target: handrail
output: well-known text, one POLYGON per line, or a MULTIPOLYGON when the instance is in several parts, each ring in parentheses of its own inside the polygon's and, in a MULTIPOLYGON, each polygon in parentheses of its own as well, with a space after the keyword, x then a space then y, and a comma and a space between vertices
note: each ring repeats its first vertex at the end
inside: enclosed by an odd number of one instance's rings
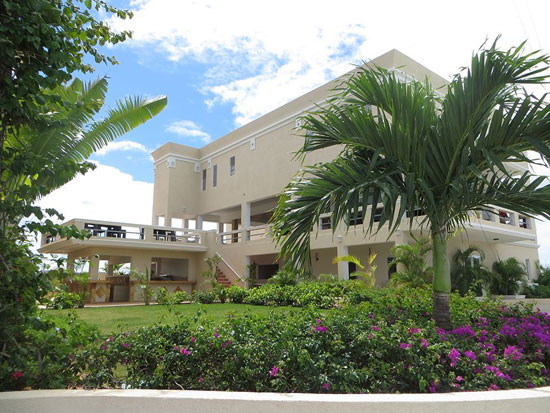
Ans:
POLYGON ((217 252, 216 253, 216 254, 228 267, 242 282, 245 282, 245 279, 238 274, 233 268, 225 259, 222 255, 217 252))

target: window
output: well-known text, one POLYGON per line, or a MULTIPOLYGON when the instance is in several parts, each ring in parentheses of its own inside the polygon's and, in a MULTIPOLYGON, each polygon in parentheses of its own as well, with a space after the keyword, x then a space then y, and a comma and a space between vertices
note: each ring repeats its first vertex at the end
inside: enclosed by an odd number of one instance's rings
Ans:
POLYGON ((206 189, 206 185, 207 171, 208 170, 204 169, 202 171, 202 191, 205 191, 206 189))
POLYGON ((230 176, 234 176, 235 174, 236 165, 235 160, 235 156, 232 156, 230 159, 230 176))
POLYGON ((330 216, 328 217, 322 217, 320 220, 320 229, 322 230, 331 229, 331 218, 330 216))
POLYGON ((526 229, 530 229, 530 225, 528 217, 521 215, 519 215, 519 226, 522 228, 526 229))
POLYGON ((213 187, 216 187, 217 185, 217 165, 213 165, 213 174, 212 183, 213 187))

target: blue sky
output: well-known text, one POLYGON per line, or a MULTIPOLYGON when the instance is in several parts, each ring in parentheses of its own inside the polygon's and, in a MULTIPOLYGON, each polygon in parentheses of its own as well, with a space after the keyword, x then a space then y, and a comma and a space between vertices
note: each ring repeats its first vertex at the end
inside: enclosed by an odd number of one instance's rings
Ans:
MULTIPOLYGON (((168 95, 168 107, 155 118, 93 156, 98 165, 95 171, 77 179, 42 200, 41 205, 56 207, 68 217, 80 217, 149 223, 151 216, 153 168, 150 152, 167 141, 198 147, 219 137, 351 69, 352 65, 375 57, 396 48, 447 79, 462 66, 468 65, 470 56, 487 38, 492 39, 501 34, 501 47, 509 47, 527 39, 527 50, 543 49, 550 53, 550 28, 546 21, 550 8, 549 2, 512 0, 476 2, 468 0, 458 4, 438 1, 413 2, 397 0, 385 3, 368 1, 341 0, 337 3, 320 1, 292 1, 264 2, 244 0, 226 1, 128 0, 109 2, 117 6, 134 9, 135 17, 129 21, 110 20, 111 26, 117 30, 128 29, 134 32, 133 39, 106 50, 120 61, 118 66, 99 66, 91 78, 106 75, 110 78, 108 104, 113 105, 116 99, 129 95, 155 96, 161 94, 168 95), (114 205, 104 202, 106 197, 120 200, 114 205)), ((541 222, 539 229, 540 253, 550 264, 550 225, 541 222)))

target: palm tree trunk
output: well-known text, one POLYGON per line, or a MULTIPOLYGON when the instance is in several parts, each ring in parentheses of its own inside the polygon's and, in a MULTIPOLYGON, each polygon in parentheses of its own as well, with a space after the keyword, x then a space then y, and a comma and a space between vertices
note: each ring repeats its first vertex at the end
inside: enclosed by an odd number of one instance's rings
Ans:
POLYGON ((450 268, 447 256, 447 243, 445 231, 432 231, 433 251, 433 263, 434 273, 433 288, 434 292, 433 315, 437 326, 446 330, 451 329, 450 318, 449 295, 451 288, 450 268))

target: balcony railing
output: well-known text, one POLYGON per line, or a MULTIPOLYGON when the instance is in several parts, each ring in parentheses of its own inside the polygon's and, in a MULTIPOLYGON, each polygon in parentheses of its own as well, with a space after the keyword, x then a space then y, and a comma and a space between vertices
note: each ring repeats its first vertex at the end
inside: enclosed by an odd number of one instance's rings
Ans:
MULTIPOLYGON (((122 242, 131 241, 162 243, 197 244, 202 244, 204 231, 194 229, 163 227, 144 225, 127 224, 111 222, 101 222, 97 221, 74 219, 65 224, 68 225, 74 225, 78 228, 86 230, 91 234, 91 239, 116 239, 122 242)), ((43 239, 42 245, 50 244, 62 239, 58 236, 54 236, 50 234, 46 234, 43 239)))

